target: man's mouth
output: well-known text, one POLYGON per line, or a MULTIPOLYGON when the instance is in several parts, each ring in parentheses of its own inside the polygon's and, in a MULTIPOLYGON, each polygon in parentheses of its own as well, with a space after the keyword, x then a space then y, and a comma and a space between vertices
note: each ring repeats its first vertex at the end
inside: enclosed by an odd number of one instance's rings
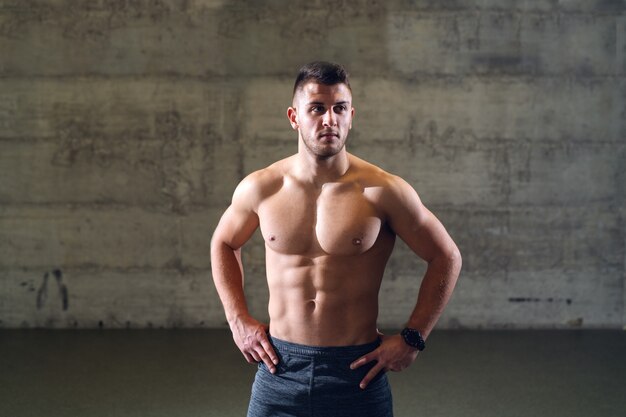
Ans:
POLYGON ((319 137, 322 138, 331 138, 340 136, 335 132, 330 131, 332 132, 324 132, 320 133, 319 137))

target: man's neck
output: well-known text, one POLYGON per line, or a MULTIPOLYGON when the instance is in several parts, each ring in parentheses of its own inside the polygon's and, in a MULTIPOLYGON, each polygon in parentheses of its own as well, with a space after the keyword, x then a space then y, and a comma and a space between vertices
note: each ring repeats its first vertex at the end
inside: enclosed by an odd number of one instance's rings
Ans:
POLYGON ((313 155, 305 149, 300 149, 296 157, 297 163, 294 170, 301 181, 312 183, 320 186, 326 183, 336 181, 348 171, 350 165, 347 151, 344 147, 338 154, 324 158, 313 155))

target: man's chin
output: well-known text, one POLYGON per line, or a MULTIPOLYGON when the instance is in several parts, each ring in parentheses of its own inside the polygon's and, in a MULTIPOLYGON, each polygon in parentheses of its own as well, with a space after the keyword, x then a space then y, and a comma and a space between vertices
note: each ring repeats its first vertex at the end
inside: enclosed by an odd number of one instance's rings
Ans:
POLYGON ((342 143, 336 136, 331 139, 321 139, 316 142, 312 143, 308 143, 305 141, 304 143, 309 152, 315 156, 324 159, 332 157, 340 153, 345 147, 345 143, 342 143))
POLYGON ((340 153, 341 149, 338 149, 334 147, 316 147, 313 149, 309 149, 310 153, 314 155, 314 156, 318 158, 325 159, 330 158, 340 153))

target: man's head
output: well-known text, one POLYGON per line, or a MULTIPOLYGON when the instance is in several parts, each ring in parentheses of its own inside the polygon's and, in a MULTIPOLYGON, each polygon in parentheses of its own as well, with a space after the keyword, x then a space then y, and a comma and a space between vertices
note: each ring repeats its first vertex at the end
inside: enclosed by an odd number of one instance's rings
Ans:
POLYGON ((302 67, 295 82, 292 106, 287 110, 287 115, 294 130, 298 130, 300 142, 308 152, 319 158, 329 158, 343 151, 347 140, 348 133, 351 128, 354 111, 352 104, 352 95, 347 73, 341 65, 327 62, 313 62, 302 67))
POLYGON ((351 92, 349 80, 349 74, 342 65, 324 61, 315 61, 302 66, 295 81, 293 91, 293 96, 295 96, 297 91, 306 83, 312 81, 317 83, 326 85, 345 84, 351 92))

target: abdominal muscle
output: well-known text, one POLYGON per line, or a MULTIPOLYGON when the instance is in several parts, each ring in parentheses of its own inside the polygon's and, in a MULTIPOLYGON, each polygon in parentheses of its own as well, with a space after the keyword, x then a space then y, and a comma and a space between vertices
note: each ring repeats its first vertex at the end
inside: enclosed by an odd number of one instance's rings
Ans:
POLYGON ((270 321, 270 334, 274 337, 296 343, 314 346, 348 346, 368 343, 374 341, 377 337, 378 294, 388 254, 387 250, 376 250, 356 256, 319 256, 315 258, 309 258, 297 255, 284 255, 267 248, 267 274, 270 293, 269 307, 270 321))

